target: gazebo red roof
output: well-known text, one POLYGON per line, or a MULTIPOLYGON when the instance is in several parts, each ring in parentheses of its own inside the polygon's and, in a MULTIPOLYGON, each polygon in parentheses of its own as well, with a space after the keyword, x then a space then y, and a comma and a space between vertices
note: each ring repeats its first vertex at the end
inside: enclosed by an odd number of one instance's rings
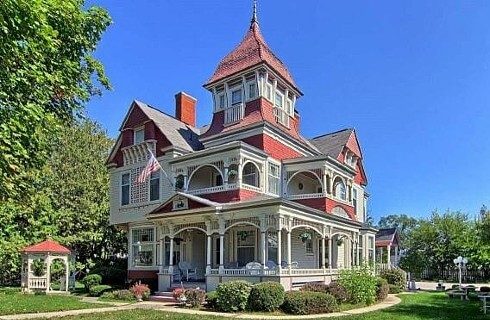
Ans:
POLYGON ((26 247, 22 250, 22 252, 27 253, 49 253, 70 254, 71 252, 70 250, 57 242, 53 240, 49 239, 42 242, 26 247))
POLYGON ((205 85, 209 85, 224 78, 259 64, 264 63, 271 67, 275 72, 296 89, 300 91, 294 81, 292 76, 283 63, 271 50, 266 43, 261 33, 257 21, 253 20, 249 29, 242 41, 235 49, 222 59, 214 73, 205 85))

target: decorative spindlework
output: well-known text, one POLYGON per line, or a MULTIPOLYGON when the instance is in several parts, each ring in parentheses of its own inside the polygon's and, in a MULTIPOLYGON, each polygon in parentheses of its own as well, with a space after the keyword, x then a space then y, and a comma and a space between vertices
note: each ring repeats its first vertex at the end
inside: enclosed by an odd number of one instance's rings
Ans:
POLYGON ((149 149, 154 155, 156 150, 156 141, 152 140, 148 140, 141 143, 129 146, 121 149, 123 156, 123 161, 125 166, 130 165, 141 162, 146 162, 150 156, 149 149))
POLYGON ((176 197, 173 201, 173 211, 189 209, 188 200, 186 197, 178 196, 180 197, 176 197))
POLYGON ((131 169, 130 174, 131 186, 130 191, 131 189, 131 195, 130 200, 131 204, 135 204, 145 202, 147 202, 149 197, 148 198, 149 188, 149 183, 139 183, 136 181, 138 177, 141 173, 144 168, 144 164, 143 166, 131 169))

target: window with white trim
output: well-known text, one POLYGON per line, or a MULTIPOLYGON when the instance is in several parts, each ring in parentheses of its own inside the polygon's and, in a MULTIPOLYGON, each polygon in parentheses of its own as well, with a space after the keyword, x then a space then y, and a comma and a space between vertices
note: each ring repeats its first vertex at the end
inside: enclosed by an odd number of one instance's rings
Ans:
POLYGON ((225 94, 223 93, 218 95, 218 108, 221 109, 225 108, 226 107, 226 103, 225 94))
POLYGON ((152 201, 159 200, 160 196, 160 170, 156 172, 151 173, 150 180, 149 179, 150 186, 150 190, 149 195, 150 199, 148 200, 152 201))
POLYGON ((139 228, 137 229, 132 229, 132 266, 137 267, 154 266, 155 264, 156 243, 155 238, 155 228, 139 228))
POLYGON ((343 180, 339 178, 335 180, 334 189, 335 193, 335 197, 342 200, 346 200, 346 188, 344 182, 342 181, 343 180))
POLYGON ((144 127, 143 128, 135 129, 134 132, 134 144, 138 144, 143 142, 145 140, 145 136, 144 127))
POLYGON ((284 96, 280 91, 276 91, 275 95, 274 108, 275 106, 274 111, 276 119, 277 122, 285 126, 289 126, 289 116, 287 112, 284 108, 284 96))
POLYGON ((232 105, 233 105, 237 104, 242 103, 242 90, 241 88, 239 89, 232 90, 231 94, 232 100, 232 105))
POLYGON ((357 199, 358 195, 357 190, 356 188, 352 188, 353 196, 352 202, 353 200, 353 206, 355 211, 356 217, 357 215, 357 205, 358 201, 357 199))
POLYGON ((269 100, 270 101, 272 101, 272 92, 273 90, 272 85, 268 84, 266 84, 265 94, 265 98, 269 100))
POLYGON ((128 205, 130 201, 130 173, 123 173, 121 176, 121 205, 128 205))
POLYGON ((288 111, 289 115, 293 116, 294 115, 294 111, 292 101, 289 99, 288 98, 286 103, 287 109, 287 113, 288 111))
POLYGON ((248 99, 250 100, 255 98, 257 94, 256 91, 257 91, 256 89, 257 87, 255 82, 250 82, 247 84, 248 94, 248 99))
POLYGON ((268 178, 268 192, 274 194, 279 195, 280 193, 280 169, 278 165, 271 163, 269 163, 268 178))
POLYGON ((256 187, 260 187, 259 170, 253 163, 249 162, 244 165, 242 172, 242 182, 245 184, 256 187))
POLYGON ((364 243, 363 242, 363 235, 359 235, 358 240, 358 249, 359 253, 358 254, 359 258, 358 265, 361 265, 363 261, 363 255, 362 255, 364 243))

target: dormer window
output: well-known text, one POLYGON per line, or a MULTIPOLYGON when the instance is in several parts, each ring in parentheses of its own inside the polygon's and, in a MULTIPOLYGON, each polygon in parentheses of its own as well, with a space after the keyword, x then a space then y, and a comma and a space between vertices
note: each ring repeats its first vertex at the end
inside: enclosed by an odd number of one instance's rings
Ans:
POLYGON ((231 94, 232 98, 232 105, 233 105, 237 104, 242 103, 242 90, 240 89, 235 89, 237 90, 232 90, 231 94))
POLYGON ((267 99, 270 101, 272 101, 272 85, 268 84, 266 84, 265 97, 267 99))
POLYGON ((249 82, 248 85, 248 99, 250 100, 255 98, 256 96, 256 86, 255 82, 249 82))
POLYGON ((223 93, 218 96, 218 107, 221 109, 225 108, 226 101, 225 98, 225 94, 223 93))
POLYGON ((145 136, 144 127, 133 130, 135 131, 134 132, 134 144, 138 144, 143 142, 145 140, 145 136))
POLYGON ((280 92, 276 92, 275 99, 275 106, 281 109, 283 109, 283 103, 284 97, 280 92))

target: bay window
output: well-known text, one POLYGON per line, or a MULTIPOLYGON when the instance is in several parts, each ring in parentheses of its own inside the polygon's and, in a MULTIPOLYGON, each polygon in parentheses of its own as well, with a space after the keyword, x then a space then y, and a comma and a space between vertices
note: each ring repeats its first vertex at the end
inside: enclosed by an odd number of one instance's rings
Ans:
POLYGON ((242 92, 241 87, 240 89, 232 90, 231 94, 232 98, 232 105, 233 105, 237 104, 242 103, 242 92))
POLYGON ((132 229, 131 234, 132 232, 132 262, 132 266, 137 267, 141 267, 154 266, 155 264, 156 253, 155 228, 139 228, 137 229, 132 229))

